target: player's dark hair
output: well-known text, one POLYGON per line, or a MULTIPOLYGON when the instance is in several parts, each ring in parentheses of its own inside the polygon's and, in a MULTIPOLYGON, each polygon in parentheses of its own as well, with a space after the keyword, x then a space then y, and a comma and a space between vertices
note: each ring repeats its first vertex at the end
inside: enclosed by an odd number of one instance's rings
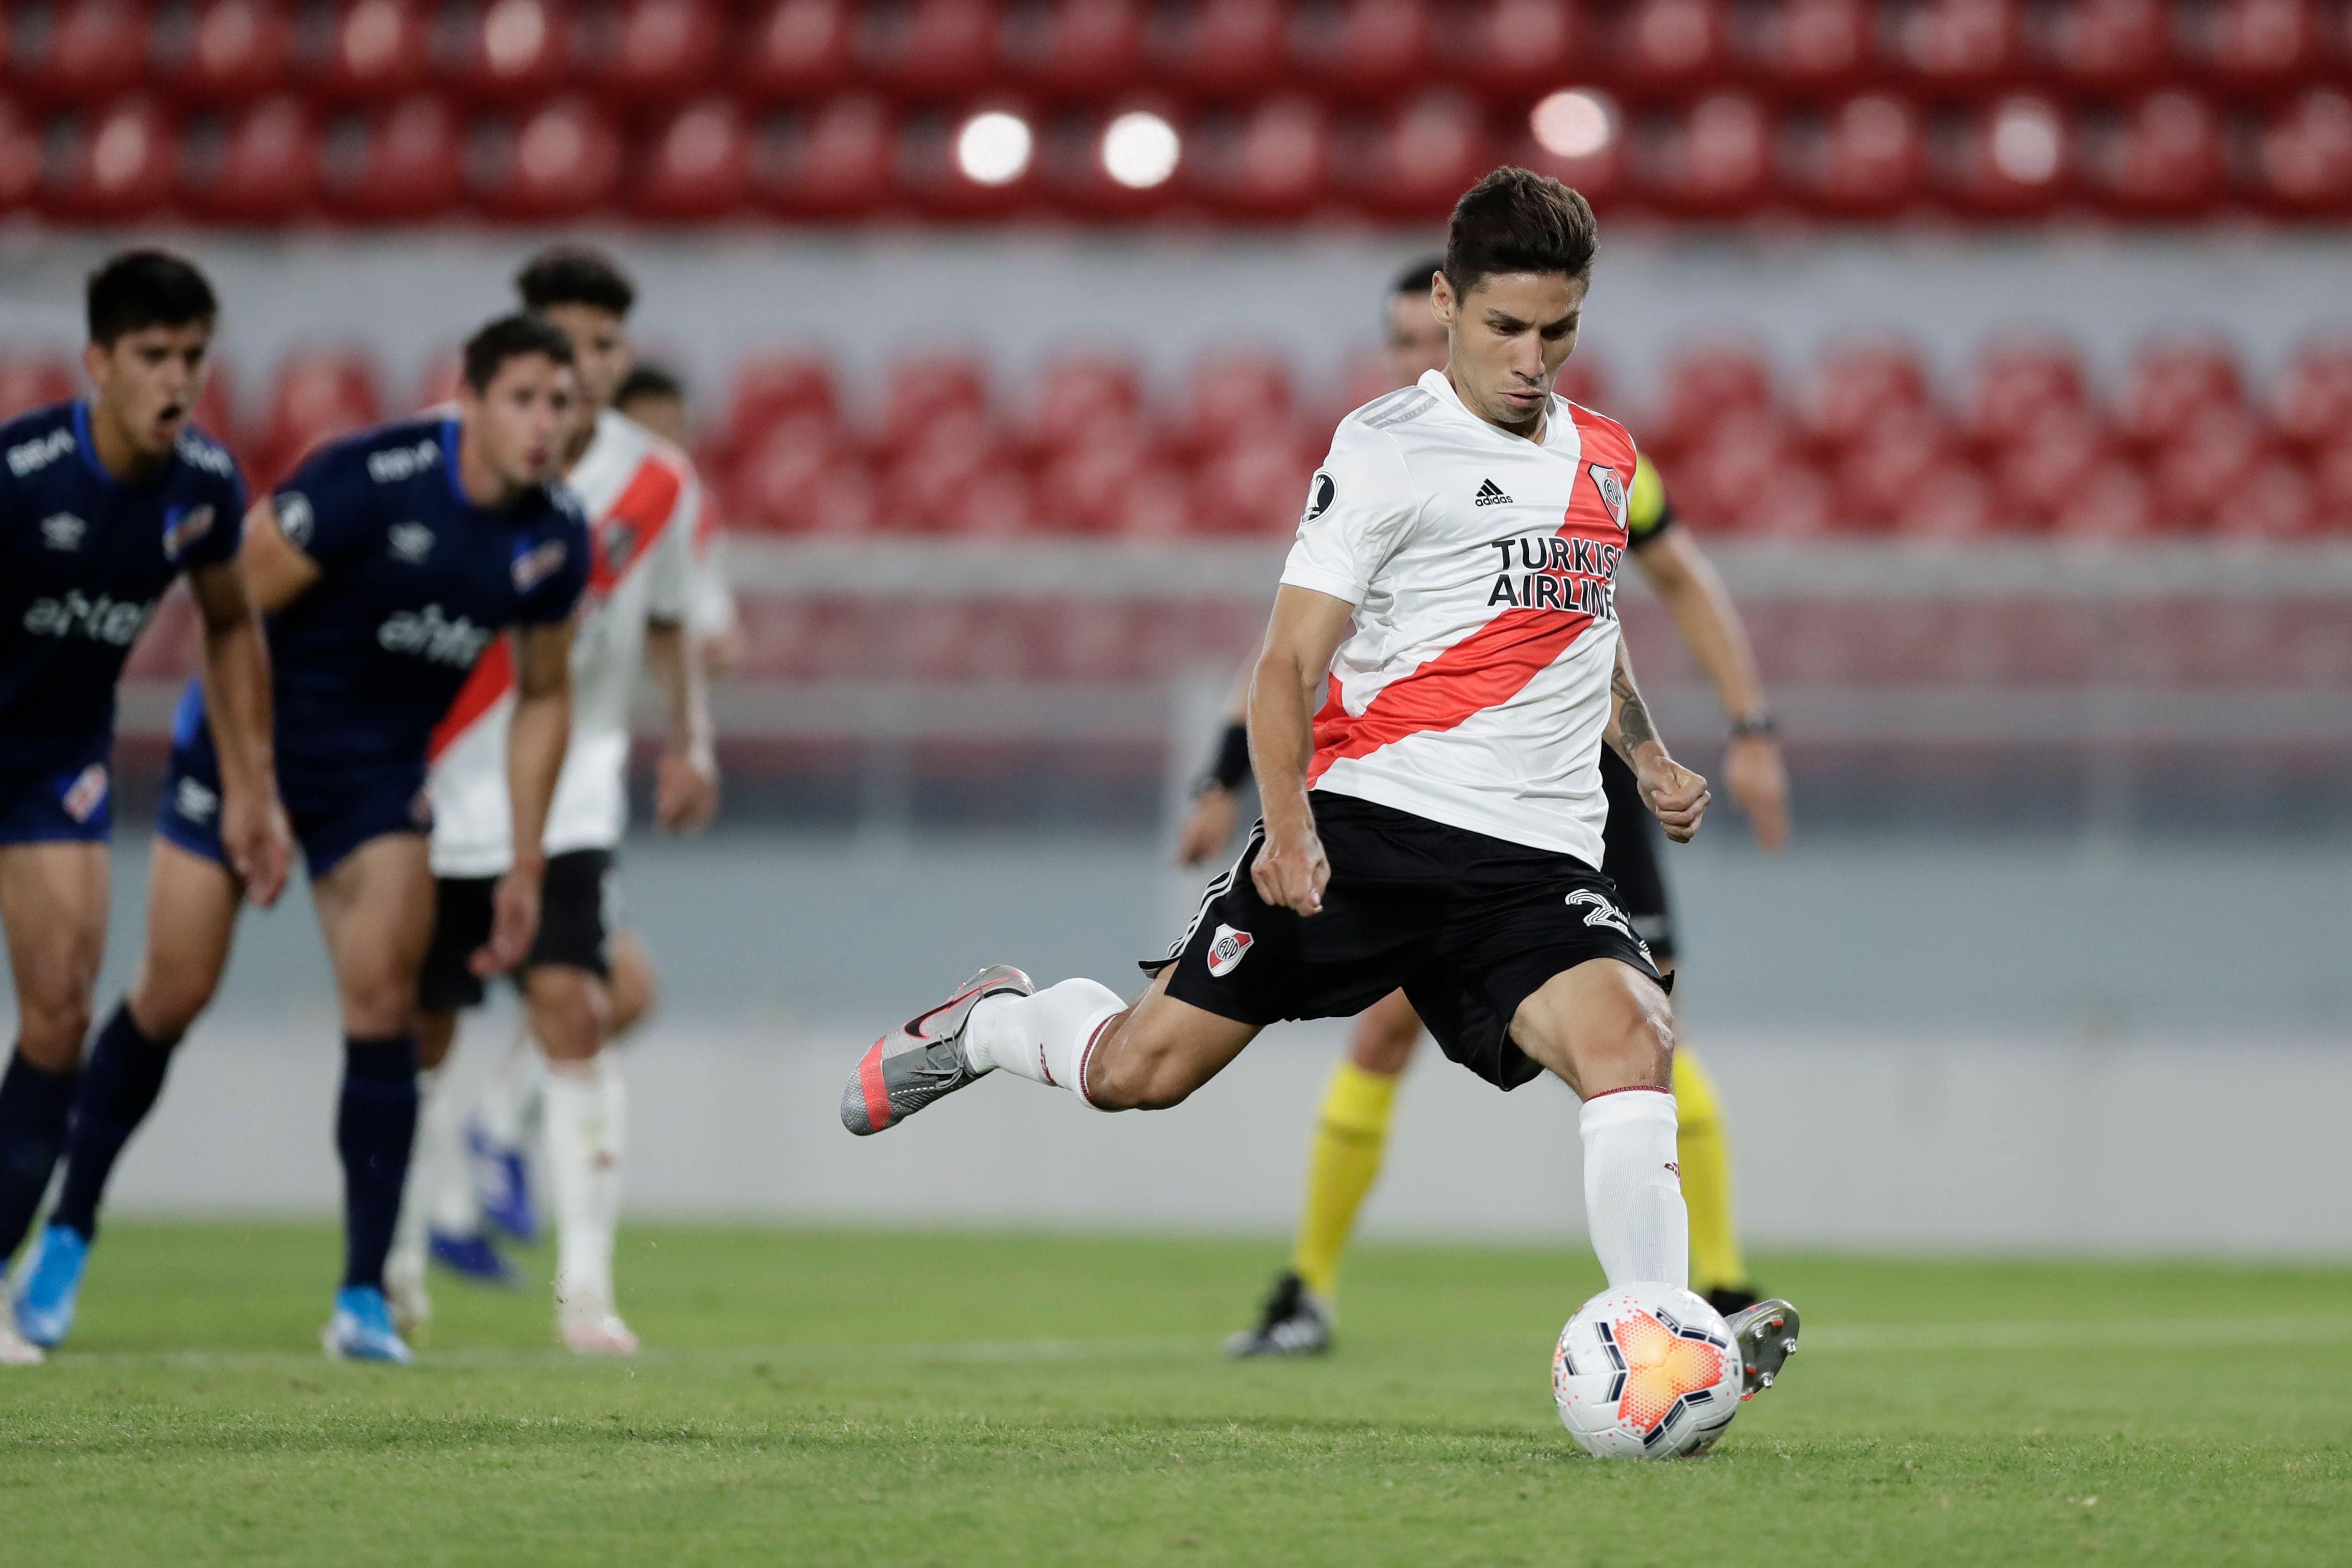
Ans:
POLYGON ((1559 273, 1588 283, 1597 248, 1597 225, 1591 208, 1580 194, 1555 178, 1507 165, 1483 177, 1458 201, 1451 218, 1444 271, 1457 299, 1466 296, 1485 277, 1506 273, 1559 273))
POLYGON ((535 255, 516 276, 515 283, 523 306, 527 310, 542 311, 560 305, 583 305, 625 318, 635 305, 635 290, 630 280, 607 256, 587 248, 554 246, 535 255))
POLYGON ((684 385, 677 375, 659 366, 641 363, 635 367, 619 386, 614 396, 614 406, 625 409, 628 404, 641 400, 656 399, 684 402, 684 385))
POLYGON ((1447 257, 1442 254, 1432 254, 1418 258, 1405 267, 1397 275, 1390 291, 1391 295, 1410 294, 1423 296, 1429 292, 1432 278, 1434 274, 1445 268, 1447 257))
POLYGON ((217 298, 202 273, 185 259, 159 250, 132 250, 114 256, 89 276, 86 287, 86 307, 89 341, 106 347, 125 334, 152 327, 174 327, 194 323, 209 325, 218 317, 217 298))
POLYGON ((498 318, 479 329, 466 342, 463 351, 463 378, 478 395, 486 392, 507 361, 527 355, 542 355, 564 366, 573 365, 574 356, 570 337, 543 317, 525 312, 498 318))

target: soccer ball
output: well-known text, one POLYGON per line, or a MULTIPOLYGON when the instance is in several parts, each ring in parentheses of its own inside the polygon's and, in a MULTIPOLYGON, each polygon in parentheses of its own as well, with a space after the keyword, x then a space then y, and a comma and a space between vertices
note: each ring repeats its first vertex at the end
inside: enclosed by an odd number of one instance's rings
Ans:
POLYGON ((1742 1361, 1727 1324, 1701 1297, 1676 1286, 1658 1281, 1607 1290, 1587 1302, 1562 1330, 1553 1356, 1552 1383, 1560 1420, 1579 1446, 1596 1458, 1664 1459, 1705 1454, 1727 1429, 1739 1407, 1743 1378, 1742 1361))

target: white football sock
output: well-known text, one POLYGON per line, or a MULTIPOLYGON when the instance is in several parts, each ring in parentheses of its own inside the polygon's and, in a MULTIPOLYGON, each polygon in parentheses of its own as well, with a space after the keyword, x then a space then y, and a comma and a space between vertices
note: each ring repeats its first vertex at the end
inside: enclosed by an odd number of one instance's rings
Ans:
POLYGON ((558 1246, 555 1290, 560 1306, 593 1301, 609 1311, 614 1299, 613 1270, 621 1187, 625 1106, 625 1086, 614 1051, 606 1049, 586 1062, 549 1062, 542 1092, 544 1144, 558 1246))
POLYGON ((1087 978, 1066 980, 1029 997, 1002 995, 982 999, 973 1009, 965 1033, 966 1052, 976 1069, 999 1068, 1035 1082, 1078 1092, 1082 1100, 1087 1099, 1080 1082, 1083 1059, 1102 1026, 1128 1007, 1108 987, 1087 978))
POLYGON ((508 1147, 520 1147, 525 1141, 528 1125, 538 1101, 547 1062, 538 1045, 525 1027, 478 1092, 472 1111, 473 1120, 492 1141, 508 1147))
POLYGON ((410 1194, 422 1196, 431 1228, 457 1236, 478 1235, 482 1231, 482 1218, 463 1147, 465 1103, 446 1089, 446 1066, 424 1076, 427 1086, 420 1108, 417 1136, 409 1179, 410 1194))
POLYGON ((1671 1092, 1661 1089, 1633 1088, 1597 1095, 1583 1103, 1580 1115, 1586 1212, 1591 1243, 1610 1286, 1661 1281, 1688 1288, 1688 1220, 1678 1172, 1676 1106, 1671 1092))
POLYGON ((385 1262, 385 1280, 420 1286, 425 1274, 428 1231, 436 1199, 436 1176, 428 1132, 438 1112, 445 1113, 450 1097, 441 1092, 446 1077, 446 1067, 421 1071, 418 1077, 420 1101, 416 1137, 391 1248, 385 1262))

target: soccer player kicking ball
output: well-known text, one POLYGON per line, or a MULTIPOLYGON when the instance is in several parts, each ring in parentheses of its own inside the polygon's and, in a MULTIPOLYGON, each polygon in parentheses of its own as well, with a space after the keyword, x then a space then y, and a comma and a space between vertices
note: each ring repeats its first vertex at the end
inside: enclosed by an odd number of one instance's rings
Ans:
MULTIPOLYGON (((266 908, 282 889, 291 847, 271 764, 268 659, 237 558, 246 490, 229 454, 187 423, 204 384, 217 306, 206 279, 184 259, 142 250, 114 256, 88 279, 88 399, 39 409, 0 425, 0 904, 20 1017, 16 1052, 0 1084, 0 1267, 23 1240, 50 1180, 72 1105, 109 915, 111 750, 117 684, 128 653, 174 578, 186 574, 203 622, 202 680, 219 726, 221 841, 250 899, 266 908)), ((0 1313, 0 1365, 38 1363, 42 1352, 0 1313)))
MULTIPOLYGON (((417 1104, 416 977, 434 924, 425 777, 427 738, 476 662, 507 627, 520 628, 509 788, 520 842, 537 845, 566 742, 571 616, 588 579, 588 534, 575 502, 552 479, 575 395, 570 340, 541 319, 515 315, 488 323, 467 342, 457 415, 390 423, 327 444, 247 515, 240 561, 268 629, 278 781, 310 872, 317 913, 337 982, 345 1060, 334 1134, 344 1174, 345 1268, 324 1342, 335 1357, 409 1362, 384 1299, 383 1274, 414 1135, 417 1104)), ((105 1183, 122 1147, 154 1103, 173 1049, 212 998, 227 959, 245 876, 224 854, 221 800, 226 776, 208 695, 193 688, 179 713, 152 854, 148 941, 126 1002, 100 1034, 74 1105, 62 1191, 16 1314, 26 1337, 55 1344, 69 1328, 105 1183)), ((470 960, 484 974, 509 968, 527 951, 539 922, 542 862, 533 852, 499 880, 493 930, 470 960)))
MULTIPOLYGON (((633 358, 625 326, 635 289, 610 260, 593 252, 558 248, 533 258, 516 279, 524 304, 570 338, 581 389, 580 416, 564 434, 558 464, 590 516, 594 565, 572 653, 572 731, 544 831, 545 904, 538 936, 516 973, 526 1004, 527 1038, 515 1050, 545 1071, 540 1094, 559 1253, 555 1281, 559 1340, 577 1353, 629 1354, 637 1343, 614 1309, 614 1268, 626 1097, 612 1040, 649 1009, 655 980, 644 946, 615 925, 614 858, 626 825, 630 706, 641 664, 656 673, 670 710, 671 742, 659 765, 656 816, 665 829, 699 830, 716 807, 717 770, 702 675, 685 632, 700 485, 685 454, 610 407, 633 358)), ((408 1320, 430 1312, 423 1283, 425 1251, 476 1277, 506 1272, 478 1226, 449 1107, 433 1103, 459 1010, 484 1000, 483 982, 467 958, 492 929, 494 889, 515 843, 504 781, 516 677, 511 664, 495 652, 478 666, 436 736, 432 785, 438 922, 420 985, 420 1034, 428 1083, 419 1163, 412 1195, 391 1272, 395 1308, 408 1320)))
MULTIPOLYGON (((1420 1045, 1422 1021, 1402 992, 1393 992, 1359 1017, 1349 1056, 1334 1067, 1309 1146, 1308 1177, 1290 1267, 1277 1278, 1254 1326, 1228 1339, 1226 1349, 1235 1356, 1310 1354, 1330 1349, 1339 1268, 1360 1208, 1380 1173, 1400 1078, 1420 1045)), ((1725 766, 1729 792, 1767 852, 1783 848, 1788 833, 1788 782, 1746 631, 1710 562, 1677 520, 1654 463, 1642 462, 1627 492, 1628 550, 1658 591, 1692 653, 1708 674, 1733 725, 1725 766)), ((1674 1066, 1678 1163, 1690 1220, 1695 1289, 1726 1314, 1756 1303, 1735 1223, 1730 1165, 1717 1092, 1696 1053, 1678 1037, 1674 1066)), ((1654 821, 1630 768, 1605 746, 1598 758, 1608 806, 1601 868, 1662 976, 1674 973, 1675 942, 1654 821)), ((1230 726, 1179 834, 1179 860, 1195 865, 1223 852, 1236 823, 1237 790, 1250 775, 1244 708, 1249 671, 1244 670, 1230 726)), ((1444 259, 1435 256, 1406 267, 1385 299, 1386 348, 1401 386, 1446 364, 1450 340, 1431 308, 1431 283, 1444 259)))
MULTIPOLYGON (((1251 688, 1249 737, 1265 813, 1233 871, 1212 883, 1199 915, 1132 1008, 1099 982, 1075 978, 1039 992, 1019 969, 995 966, 870 1049, 845 1086, 841 1115, 853 1133, 878 1132, 997 1068, 1071 1092, 1100 1110, 1177 1105, 1277 1019, 1355 1014, 1401 985, 1446 1054, 1506 1090, 1551 1071, 1580 1096, 1586 1216, 1609 1284, 1687 1281, 1687 1218, 1677 1176, 1671 1009, 1655 967, 1600 871, 1606 803, 1596 757, 1606 743, 1633 769, 1642 800, 1677 842, 1696 834, 1709 799, 1705 780, 1669 757, 1639 695, 1613 615, 1611 581, 1628 544, 1626 495, 1638 458, 1622 427, 1555 396, 1552 383, 1574 347, 1597 242, 1590 206, 1558 181, 1507 167, 1485 177, 1456 204, 1433 303, 1451 339, 1447 367, 1348 416, 1314 481, 1251 688), (1318 715, 1309 709, 1328 674, 1339 689, 1318 715)), ((1751 1390, 1779 1372, 1780 1344, 1753 1310, 1733 1316, 1751 1390)))

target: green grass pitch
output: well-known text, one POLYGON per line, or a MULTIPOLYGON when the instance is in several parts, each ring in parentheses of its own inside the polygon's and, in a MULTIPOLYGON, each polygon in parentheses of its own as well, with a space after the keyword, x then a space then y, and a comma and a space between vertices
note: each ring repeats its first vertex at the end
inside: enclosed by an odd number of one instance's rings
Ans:
POLYGON ((436 1280, 437 1315, 415 1371, 331 1365, 316 1351, 337 1244, 320 1226, 123 1224, 101 1239, 75 1340, 46 1368, 0 1374, 0 1537, 10 1563, 1250 1564, 2179 1564, 2352 1563, 2352 1270, 1931 1263, 1768 1257, 1763 1274, 1806 1312, 1805 1345, 1780 1388, 1749 1405, 1713 1458, 1674 1465, 1600 1465, 1574 1451, 1549 1408, 1547 1356, 1559 1322, 1600 1281, 1580 1250, 1365 1246, 1351 1261, 1339 1353, 1318 1363, 1227 1364, 1217 1353, 1279 1259, 1271 1244, 1179 1239, 637 1228, 623 1240, 624 1296, 649 1350, 632 1363, 582 1363, 551 1348, 542 1292, 489 1293, 436 1280))

